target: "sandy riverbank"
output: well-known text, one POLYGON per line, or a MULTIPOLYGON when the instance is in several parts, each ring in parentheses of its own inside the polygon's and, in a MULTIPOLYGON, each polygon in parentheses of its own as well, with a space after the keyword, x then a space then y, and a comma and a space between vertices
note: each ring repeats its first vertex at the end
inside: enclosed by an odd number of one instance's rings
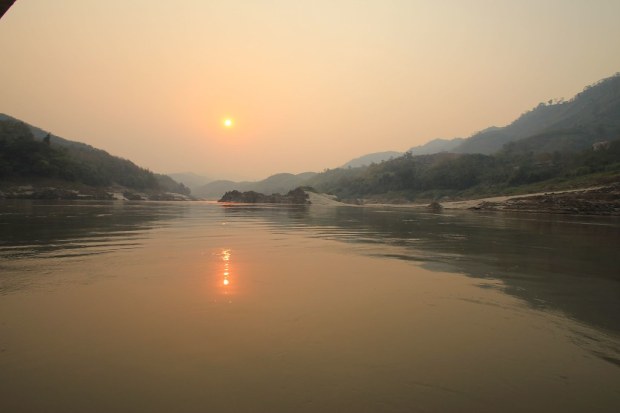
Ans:
POLYGON ((501 204, 513 201, 517 199, 521 199, 533 197, 548 196, 556 196, 560 194, 574 194, 586 191, 590 191, 599 189, 603 187, 592 187, 590 188, 574 189, 558 191, 533 193, 507 196, 501 196, 457 201, 443 202, 441 205, 446 209, 475 209, 485 203, 497 204, 501 204))
MULTIPOLYGON (((456 201, 441 202, 441 208, 447 210, 509 211, 540 213, 571 214, 582 215, 609 215, 620 216, 620 182, 609 185, 596 187, 508 196, 502 196, 456 201)), ((313 205, 326 205, 337 206, 351 205, 337 201, 335 196, 324 194, 309 193, 309 199, 313 205)), ((429 208, 428 203, 391 204, 386 203, 363 204, 367 207, 393 207, 416 208, 429 208)))

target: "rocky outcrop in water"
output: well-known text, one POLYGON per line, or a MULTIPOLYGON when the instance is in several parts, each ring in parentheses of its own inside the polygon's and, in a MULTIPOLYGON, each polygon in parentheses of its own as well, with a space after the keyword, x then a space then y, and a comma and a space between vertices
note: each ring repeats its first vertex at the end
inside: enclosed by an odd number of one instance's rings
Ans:
POLYGON ((434 201, 428 205, 427 208, 430 211, 436 213, 443 211, 443 207, 439 202, 435 201, 434 201))
POLYGON ((277 193, 275 194, 267 195, 253 191, 242 192, 235 190, 226 192, 218 202, 245 203, 259 203, 282 204, 310 204, 309 197, 307 193, 302 188, 296 188, 283 195, 277 193))

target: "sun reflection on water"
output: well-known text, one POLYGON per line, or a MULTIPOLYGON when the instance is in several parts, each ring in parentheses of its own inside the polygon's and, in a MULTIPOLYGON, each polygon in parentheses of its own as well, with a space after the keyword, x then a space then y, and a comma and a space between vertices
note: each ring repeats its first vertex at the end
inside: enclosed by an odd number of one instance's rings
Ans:
POLYGON ((222 284, 227 287, 230 283, 230 278, 229 280, 230 272, 230 268, 231 250, 229 249, 224 249, 220 254, 224 263, 223 279, 222 284))
POLYGON ((214 300, 214 302, 219 302, 232 303, 234 298, 239 292, 238 290, 239 286, 237 282, 237 267, 232 260, 232 249, 228 248, 219 248, 218 250, 213 252, 213 256, 217 258, 217 268, 210 278, 210 288, 217 296, 214 300))

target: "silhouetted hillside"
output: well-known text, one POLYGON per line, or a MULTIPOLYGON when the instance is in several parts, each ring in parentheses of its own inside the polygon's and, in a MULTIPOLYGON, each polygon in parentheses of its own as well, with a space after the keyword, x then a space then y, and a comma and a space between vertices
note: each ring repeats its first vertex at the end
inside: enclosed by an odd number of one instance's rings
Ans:
POLYGON ((6 115, 0 115, 0 176, 4 179, 21 179, 32 180, 44 178, 80 183, 96 187, 119 185, 130 189, 173 192, 188 195, 189 189, 164 175, 159 175, 138 166, 128 160, 113 156, 104 151, 82 143, 71 141, 58 137, 6 115))
MULTIPOLYGON (((425 144, 413 147, 408 150, 412 155, 425 155, 446 152, 492 154, 502 150, 506 144, 510 144, 509 151, 530 151, 537 153, 560 151, 579 151, 589 147, 596 142, 620 138, 620 73, 587 87, 569 101, 559 100, 550 100, 540 104, 523 114, 509 125, 502 127, 489 127, 467 138, 441 139, 434 139, 425 144)), ((378 152, 357 158, 342 167, 350 167, 364 166, 383 161, 396 156, 397 152, 378 152)))
POLYGON ((343 199, 372 198, 380 198, 387 200, 435 199, 444 196, 502 193, 515 188, 554 180, 554 184, 572 185, 615 182, 620 181, 620 140, 602 142, 581 152, 527 153, 511 151, 503 151, 493 155, 442 153, 438 154, 413 156, 409 153, 389 161, 358 168, 328 170, 309 179, 307 184, 323 192, 334 194, 343 199))
POLYGON ((524 145, 536 152, 583 150, 595 142, 603 140, 612 140, 620 137, 620 76, 618 74, 587 87, 569 101, 550 102, 540 104, 522 115, 512 123, 505 127, 490 129, 477 133, 452 150, 458 153, 475 153, 490 154, 499 151, 506 143, 517 142, 528 138, 532 140, 524 145))

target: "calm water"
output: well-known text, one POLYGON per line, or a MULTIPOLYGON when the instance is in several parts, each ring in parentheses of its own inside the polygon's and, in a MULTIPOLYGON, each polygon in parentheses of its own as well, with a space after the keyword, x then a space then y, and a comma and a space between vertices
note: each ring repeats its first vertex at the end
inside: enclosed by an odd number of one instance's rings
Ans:
POLYGON ((0 410, 4 412, 578 412, 620 412, 620 220, 468 212, 431 214, 403 209, 339 207, 293 207, 229 206, 205 203, 66 203, 4 201, 0 206, 0 410))

